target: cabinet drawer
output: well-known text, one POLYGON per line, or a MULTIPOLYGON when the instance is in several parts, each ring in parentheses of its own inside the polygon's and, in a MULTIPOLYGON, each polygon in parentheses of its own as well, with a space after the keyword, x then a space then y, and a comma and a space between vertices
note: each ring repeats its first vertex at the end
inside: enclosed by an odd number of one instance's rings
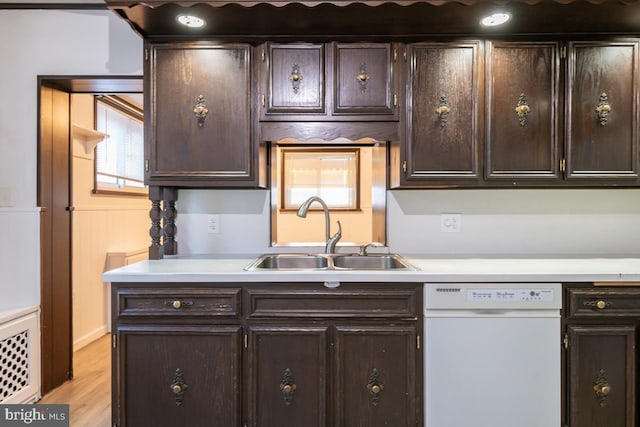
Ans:
POLYGON ((578 318, 611 317, 640 317, 640 288, 634 289, 616 289, 609 288, 605 289, 568 289, 568 316, 578 318))
POLYGON ((186 317, 209 318, 237 318, 240 314, 240 288, 230 288, 226 289, 214 288, 171 288, 129 289, 125 288, 116 290, 117 306, 117 315, 120 319, 135 317, 154 317, 177 318, 186 317))
POLYGON ((298 286, 294 287, 280 286, 272 288, 268 285, 260 288, 248 288, 245 297, 245 304, 248 318, 335 318, 339 317, 378 318, 416 318, 419 311, 418 306, 418 297, 416 289, 394 289, 395 284, 385 284, 384 288, 362 289, 337 288, 331 289, 318 284, 307 289, 302 289, 298 286))

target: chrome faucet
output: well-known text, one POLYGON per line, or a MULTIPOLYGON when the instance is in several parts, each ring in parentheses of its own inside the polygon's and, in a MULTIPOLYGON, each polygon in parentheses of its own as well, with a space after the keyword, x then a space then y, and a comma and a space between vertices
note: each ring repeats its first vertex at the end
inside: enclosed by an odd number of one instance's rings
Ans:
POLYGON ((298 217, 305 218, 312 202, 318 202, 323 208, 325 219, 325 234, 326 240, 325 253, 330 254, 335 253, 335 248, 342 235, 342 231, 340 221, 337 221, 338 227, 338 231, 332 236, 330 236, 330 218, 329 209, 325 202, 320 197, 312 196, 302 203, 297 212, 298 217))

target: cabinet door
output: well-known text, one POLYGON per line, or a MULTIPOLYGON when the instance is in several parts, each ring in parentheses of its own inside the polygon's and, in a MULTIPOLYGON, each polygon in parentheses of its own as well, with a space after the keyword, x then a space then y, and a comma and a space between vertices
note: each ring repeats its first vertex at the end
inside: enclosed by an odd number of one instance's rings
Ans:
POLYGON ((637 179, 639 150, 638 135, 639 66, 638 57, 638 40, 627 42, 573 42, 568 44, 568 93, 567 98, 568 120, 566 128, 567 151, 566 155, 567 179, 583 179, 596 178, 602 182, 603 179, 637 179))
POLYGON ((118 331, 118 348, 114 350, 114 373, 113 384, 114 396, 119 395, 119 403, 114 399, 114 423, 122 427, 171 426, 209 426, 214 425, 241 426, 240 399, 240 351, 241 335, 239 326, 209 327, 184 325, 179 327, 165 326, 119 326, 118 331))
POLYGON ((268 50, 267 81, 267 104, 264 110, 262 119, 268 119, 273 115, 284 115, 309 114, 320 115, 325 114, 325 51, 323 44, 268 44, 268 50))
POLYGON ((254 173, 252 166, 255 154, 252 131, 250 47, 245 45, 169 44, 156 44, 149 47, 150 53, 146 71, 146 103, 150 109, 146 128, 146 155, 149 165, 146 176, 147 182, 163 185, 200 185, 252 180, 254 173))
POLYGON ((605 426, 634 427, 636 418, 636 356, 635 352, 636 340, 636 329, 634 325, 620 326, 568 326, 569 344, 567 378, 569 427, 600 427, 605 426))
POLYGON ((488 42, 487 47, 486 76, 487 98, 486 121, 486 179, 502 178, 526 181, 534 179, 560 180, 558 129, 559 47, 557 42, 526 43, 522 42, 488 42))
POLYGON ((361 43, 363 44, 334 44, 334 103, 333 110, 334 114, 372 114, 389 115, 392 120, 395 111, 394 98, 394 67, 395 57, 391 44, 361 43))
POLYGON ((419 369, 416 362, 418 351, 416 347, 416 329, 412 326, 340 326, 336 328, 335 365, 333 385, 336 398, 335 427, 415 426, 419 417, 419 408, 422 404, 418 390, 422 383, 419 369))
POLYGON ((482 103, 480 85, 481 70, 480 53, 481 47, 480 42, 463 43, 421 43, 410 45, 408 49, 409 66, 408 71, 406 127, 404 141, 403 178, 400 185, 422 184, 437 184, 446 181, 458 182, 463 181, 477 181, 479 177, 480 124, 479 107, 482 103))
POLYGON ((249 328, 248 356, 249 362, 248 386, 245 395, 248 412, 249 426, 259 427, 266 426, 309 426, 326 427, 327 423, 327 327, 300 327, 290 326, 256 327, 249 328))

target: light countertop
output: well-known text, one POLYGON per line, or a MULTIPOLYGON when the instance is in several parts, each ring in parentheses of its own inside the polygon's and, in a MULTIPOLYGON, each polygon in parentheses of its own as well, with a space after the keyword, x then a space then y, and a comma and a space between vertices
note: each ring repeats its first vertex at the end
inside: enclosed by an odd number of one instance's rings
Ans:
POLYGON ((245 255, 218 257, 213 256, 173 257, 160 260, 143 261, 103 273, 104 282, 299 282, 328 281, 399 282, 621 282, 636 282, 640 287, 640 258, 622 257, 521 257, 517 258, 483 257, 465 257, 455 258, 408 255, 402 256, 417 269, 409 271, 328 271, 316 270, 294 271, 248 271, 244 270, 256 257, 245 255))

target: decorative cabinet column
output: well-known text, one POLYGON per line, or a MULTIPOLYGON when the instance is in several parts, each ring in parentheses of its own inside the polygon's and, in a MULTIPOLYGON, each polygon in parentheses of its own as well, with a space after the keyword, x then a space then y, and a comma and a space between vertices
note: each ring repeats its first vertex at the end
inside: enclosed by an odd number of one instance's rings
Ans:
POLYGON ((177 229, 176 225, 177 211, 175 204, 178 197, 178 192, 176 188, 151 186, 149 188, 149 198, 151 201, 151 206, 149 214, 151 221, 151 226, 149 233, 151 240, 151 244, 149 247, 149 259, 154 260, 161 259, 166 255, 176 255, 178 251, 177 243, 176 239, 177 229))
POLYGON ((566 139, 566 169, 567 179, 575 181, 579 180, 596 179, 601 182, 615 180, 637 182, 640 172, 639 164, 640 144, 638 125, 640 90, 640 71, 639 54, 640 40, 615 42, 569 42, 567 52, 568 57, 567 92, 566 106, 567 110, 566 139))
POLYGON ((558 42, 505 42, 494 41, 487 42, 486 65, 486 158, 485 173, 488 180, 506 179, 525 182, 534 180, 557 181, 562 178, 560 171, 560 137, 559 132, 562 114, 562 105, 558 105, 560 66, 560 50, 558 42))

